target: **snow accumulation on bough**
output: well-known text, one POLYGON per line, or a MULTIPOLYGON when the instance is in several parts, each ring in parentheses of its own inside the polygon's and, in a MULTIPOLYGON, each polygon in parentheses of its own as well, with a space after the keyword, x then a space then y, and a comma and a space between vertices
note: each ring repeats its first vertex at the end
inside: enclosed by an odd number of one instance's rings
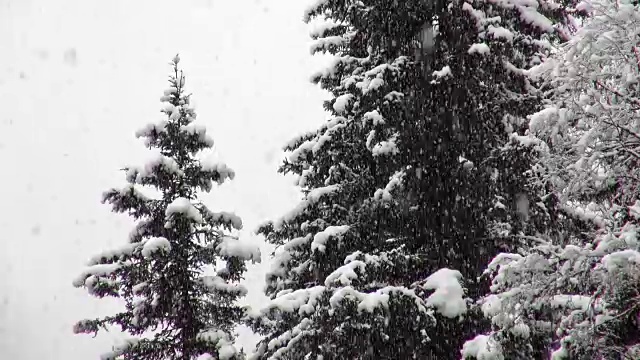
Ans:
POLYGON ((168 96, 174 94, 178 94, 178 90, 177 88, 172 86, 164 90, 163 94, 166 96, 168 96))
POLYGON ((106 353, 103 353, 100 357, 101 360, 113 360, 127 352, 127 350, 139 343, 139 339, 131 338, 129 339, 121 340, 119 344, 115 345, 112 350, 106 353))
POLYGON ((166 103, 163 109, 164 112, 168 115, 170 120, 175 120, 179 119, 180 115, 180 107, 177 107, 170 103, 166 103))
POLYGON ((392 199, 391 191, 401 186, 405 173, 402 171, 398 171, 391 176, 387 184, 384 189, 377 189, 374 194, 374 200, 385 201, 391 201, 392 199))
POLYGON ((168 123, 165 119, 155 123, 149 123, 135 132, 135 136, 138 138, 143 137, 147 137, 164 132, 168 123))
POLYGON ((321 295, 325 292, 326 288, 323 286, 317 286, 310 288, 297 290, 291 292, 280 294, 274 299, 270 301, 268 305, 261 312, 267 312, 273 309, 277 309, 283 312, 291 313, 296 312, 302 315, 313 312, 318 301, 321 295))
POLYGON ((210 147, 214 147, 214 141, 211 137, 207 135, 207 130, 204 125, 191 123, 190 124, 181 126, 180 130, 185 132, 190 135, 197 135, 199 140, 205 144, 210 147))
POLYGON ((462 277, 460 271, 443 268, 437 271, 428 277, 423 288, 430 290, 435 290, 426 301, 427 305, 435 307, 439 313, 448 318, 454 318, 467 312, 467 304, 464 297, 464 290, 459 281, 462 277))
POLYGON ((330 299, 330 304, 332 308, 338 308, 345 299, 351 299, 359 302, 357 309, 360 311, 372 312, 377 308, 387 309, 389 301, 389 294, 385 293, 380 290, 373 293, 362 293, 349 286, 339 288, 330 299))
POLYGON ((310 21, 310 14, 318 8, 328 2, 328 0, 315 0, 310 4, 308 5, 304 12, 304 15, 303 20, 306 22, 310 21))
POLYGON ((632 249, 627 249, 625 250, 617 251, 607 255, 602 258, 601 262, 607 271, 614 272, 629 265, 631 265, 640 268, 640 252, 632 249))
POLYGON ((366 268, 366 263, 362 261, 358 260, 353 260, 342 266, 336 270, 326 277, 325 282, 325 286, 329 287, 335 284, 342 286, 352 286, 352 281, 358 278, 356 271, 357 270, 364 273, 366 268))
POLYGON ((88 264, 89 266, 99 264, 103 259, 108 260, 125 256, 131 256, 137 248, 141 247, 141 243, 129 243, 114 249, 106 250, 94 256, 89 260, 88 264))
POLYGON ((326 31, 333 29, 341 25, 330 19, 329 19, 317 22, 314 23, 312 28, 309 33, 309 36, 314 39, 323 36, 326 31))
POLYGON ((359 88, 362 89, 362 94, 366 94, 370 91, 376 90, 383 86, 385 83, 381 76, 381 73, 374 78, 366 78, 361 82, 359 82, 355 85, 359 88))
POLYGON ((590 222, 596 225, 601 228, 605 228, 606 224, 603 218, 599 215, 583 207, 571 206, 565 205, 561 205, 562 210, 586 222, 590 222))
POLYGON ((351 228, 347 225, 340 226, 330 226, 315 235, 311 244, 311 250, 314 251, 324 252, 328 238, 332 237, 340 239, 344 233, 348 231, 351 228))
POLYGON ((217 172, 219 175, 218 184, 222 184, 226 179, 233 180, 235 176, 234 170, 227 166, 225 163, 209 161, 202 161, 201 166, 202 170, 208 172, 217 172))
MULTIPOLYGON (((308 234, 304 237, 294 238, 283 245, 277 248, 271 261, 271 265, 268 274, 269 276, 284 277, 287 275, 288 270, 286 266, 291 260, 293 258, 293 254, 300 251, 300 248, 306 247, 312 240, 312 234, 308 234)), ((304 264, 293 270, 296 271, 304 266, 304 264)))
POLYGON ((475 43, 477 44, 472 44, 468 50, 469 55, 470 54, 476 53, 483 54, 487 54, 491 51, 490 50, 489 46, 485 43, 475 43))
POLYGON ((331 140, 333 132, 337 131, 338 129, 343 128, 347 125, 344 124, 336 124, 335 126, 329 127, 327 129, 324 133, 324 134, 317 138, 311 150, 313 154, 316 154, 322 147, 327 141, 331 140))
POLYGON ((515 263, 524 259, 522 255, 510 253, 500 253, 494 257, 487 267, 483 274, 496 273, 493 278, 493 283, 490 288, 491 291, 496 291, 500 283, 505 279, 507 270, 515 263))
POLYGON ((554 295, 551 299, 551 305, 558 307, 575 309, 584 311, 588 309, 591 303, 592 299, 590 296, 576 295, 554 295))
POLYGON ((395 134, 388 139, 388 140, 380 142, 373 147, 371 151, 373 156, 377 156, 393 154, 397 154, 399 150, 398 149, 396 142, 398 135, 399 134, 395 134))
MULTIPOLYGON (((232 358, 237 355, 237 351, 233 345, 231 339, 232 339, 231 335, 226 332, 222 330, 208 330, 198 334, 197 338, 202 341, 206 341, 214 345, 218 353, 217 360, 227 360, 232 358)), ((213 357, 209 357, 209 359, 213 359, 213 357)))
POLYGON ((227 283, 224 279, 219 276, 202 276, 200 279, 205 287, 212 293, 229 293, 240 296, 245 296, 247 292, 246 288, 242 284, 227 283))
POLYGON ((154 154, 153 158, 148 161, 142 168, 138 167, 130 167, 126 174, 127 182, 141 184, 146 180, 157 176, 156 172, 162 171, 171 174, 175 174, 181 176, 184 174, 180 167, 174 159, 163 155, 158 152, 154 154))
POLYGON ((346 112, 346 108, 354 98, 354 94, 344 94, 337 97, 334 102, 333 107, 334 111, 339 114, 342 114, 346 112))
POLYGON ((523 22, 530 24, 548 33, 553 33, 555 29, 554 30, 553 24, 550 20, 543 15, 534 8, 526 6, 516 5, 520 13, 520 17, 523 22))
POLYGON ((236 257, 247 261, 260 262, 261 258, 260 248, 256 245, 241 241, 237 238, 229 236, 223 236, 222 240, 217 247, 220 255, 230 257, 236 257))
POLYGON ((431 316, 431 312, 425 306, 421 298, 415 294, 413 290, 400 286, 387 286, 370 293, 357 291, 350 286, 346 286, 337 289, 332 296, 329 301, 332 308, 340 308, 346 299, 358 302, 357 310, 360 312, 366 312, 373 313, 377 309, 388 310, 389 306, 389 301, 392 294, 413 299, 417 307, 418 311, 427 316, 431 316))
POLYGON ((500 344, 494 341, 490 336, 484 335, 478 335, 473 339, 465 342, 461 353, 463 358, 474 358, 477 360, 504 360, 504 356, 500 344))
POLYGON ((300 135, 295 138, 288 144, 284 148, 285 151, 291 148, 299 141, 305 138, 309 140, 304 141, 296 148, 291 151, 288 157, 290 162, 295 163, 300 161, 304 156, 310 152, 314 154, 318 152, 325 143, 332 138, 334 132, 345 126, 346 118, 339 116, 337 116, 328 121, 320 130, 300 135), (323 131, 325 132, 321 135, 318 133, 323 131))
POLYGON ((349 39, 347 36, 330 36, 326 37, 321 37, 314 41, 309 50, 312 56, 318 52, 325 51, 329 49, 333 46, 335 47, 339 47, 343 46, 348 43, 349 39))
POLYGON ((167 206, 165 213, 168 221, 175 215, 182 215, 189 219, 193 220, 197 223, 202 223, 203 219, 201 214, 197 208, 193 205, 189 199, 181 197, 175 199, 172 203, 167 206))
POLYGON ((149 258, 154 253, 160 250, 167 251, 167 252, 171 250, 171 246, 169 241, 163 237, 158 237, 156 238, 151 238, 145 241, 142 249, 141 253, 144 258, 149 258))
POLYGON ((385 124, 385 121, 382 115, 380 114, 378 110, 371 110, 373 111, 366 112, 363 116, 363 122, 370 121, 371 121, 374 126, 380 124, 385 124))
POLYGON ((488 33, 492 35, 493 35, 494 38, 499 39, 504 39, 508 41, 508 42, 512 42, 514 38, 514 34, 510 31, 507 29, 503 27, 496 27, 492 25, 489 25, 487 29, 488 33))
MULTIPOLYGON (((453 75, 452 74, 452 72, 450 66, 446 65, 441 70, 435 71, 433 72, 433 76, 437 78, 438 79, 453 75)), ((437 81, 435 80, 431 82, 434 83, 437 81)))
POLYGON ((273 226, 276 231, 281 228, 283 224, 292 220, 303 213, 308 207, 318 202, 322 197, 335 192, 339 189, 339 184, 335 184, 324 187, 314 189, 309 192, 304 199, 293 208, 280 218, 275 221, 273 226))
POLYGON ((115 263, 113 264, 99 264, 93 265, 85 269, 73 282, 73 287, 80 287, 84 286, 86 281, 88 277, 95 276, 101 277, 108 276, 112 274, 123 266, 127 265, 129 263, 115 263))
POLYGON ((243 223, 240 217, 233 213, 223 211, 219 212, 207 211, 207 220, 212 222, 217 225, 219 224, 228 225, 232 228, 240 231, 243 227, 243 223))

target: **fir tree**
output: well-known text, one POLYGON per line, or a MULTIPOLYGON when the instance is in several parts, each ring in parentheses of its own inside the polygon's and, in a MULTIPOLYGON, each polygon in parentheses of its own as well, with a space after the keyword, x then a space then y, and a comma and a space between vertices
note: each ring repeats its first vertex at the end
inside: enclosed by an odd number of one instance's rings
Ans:
POLYGON ((431 273, 421 273, 425 260, 422 255, 412 255, 402 239, 396 238, 403 225, 404 205, 389 200, 396 184, 401 182, 394 158, 398 152, 396 129, 388 124, 385 111, 392 111, 402 106, 404 95, 395 89, 403 90, 407 72, 408 57, 400 57, 388 63, 385 56, 367 51, 368 42, 358 39, 344 26, 333 23, 319 29, 313 51, 329 51, 338 55, 334 66, 313 78, 333 94, 334 98, 325 104, 334 117, 318 130, 294 139, 284 148, 291 153, 279 170, 284 173, 293 173, 299 176, 298 184, 306 195, 302 203, 278 221, 268 223, 260 228, 269 242, 279 245, 273 268, 267 279, 267 293, 273 300, 254 321, 254 328, 265 336, 257 348, 256 358, 280 358, 369 359, 416 358, 426 353, 429 345, 429 328, 435 324, 434 314, 439 312, 449 317, 456 317, 467 310, 463 288, 459 282, 460 273, 454 269, 436 269, 431 273))
POLYGON ((525 117, 535 112, 540 103, 533 84, 523 75, 528 68, 539 63, 558 36, 570 31, 565 7, 547 2, 487 2, 363 1, 329 0, 319 1, 309 9, 306 20, 322 18, 326 21, 312 34, 317 39, 312 51, 328 51, 337 57, 331 67, 313 78, 334 96, 325 106, 335 117, 321 129, 291 142, 286 149, 293 153, 280 169, 300 176, 299 184, 306 195, 302 204, 282 220, 260 229, 271 243, 280 245, 274 269, 268 276, 267 292, 273 299, 255 326, 265 337, 258 349, 259 358, 299 358, 321 355, 325 358, 412 358, 457 359, 464 340, 489 326, 479 316, 468 312, 467 296, 476 298, 488 291, 487 284, 477 280, 488 261, 503 247, 510 249, 527 244, 524 240, 553 220, 553 199, 544 188, 530 185, 536 176, 532 166, 542 145, 527 135, 525 117), (457 317, 467 316, 462 324, 457 317))
POLYGON ((112 189, 104 193, 103 201, 111 204, 114 212, 127 213, 136 220, 135 229, 131 232, 128 243, 121 248, 101 253, 91 259, 89 266, 74 282, 74 286, 86 288, 91 295, 98 297, 114 297, 122 299, 126 305, 124 310, 114 315, 78 322, 73 330, 77 333, 95 333, 110 326, 116 326, 133 337, 103 357, 110 359, 195 359, 204 354, 210 359, 241 359, 244 355, 233 346, 235 328, 246 311, 235 302, 247 292, 239 282, 245 269, 245 260, 259 260, 256 252, 242 244, 227 232, 243 227, 241 219, 232 213, 210 211, 198 198, 198 191, 211 191, 214 182, 219 184, 234 177, 234 172, 223 164, 212 164, 201 161, 197 156, 200 151, 212 148, 213 142, 202 125, 193 124, 196 114, 190 104, 190 95, 185 94, 185 77, 178 68, 179 56, 172 60, 173 72, 169 79, 170 86, 161 99, 166 120, 150 124, 137 132, 136 136, 145 139, 148 148, 157 150, 157 157, 143 167, 129 167, 125 169, 128 185, 120 189, 112 189), (145 191, 145 187, 156 191, 145 191))

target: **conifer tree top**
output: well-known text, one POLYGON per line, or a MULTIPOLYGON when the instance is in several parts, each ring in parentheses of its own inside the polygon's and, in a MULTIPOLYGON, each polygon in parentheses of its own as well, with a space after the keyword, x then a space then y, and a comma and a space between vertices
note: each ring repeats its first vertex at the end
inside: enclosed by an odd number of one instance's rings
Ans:
POLYGON ((127 185, 121 189, 112 189, 104 193, 103 200, 112 205, 114 212, 127 213, 137 221, 126 244, 118 249, 104 252, 92 258, 87 269, 74 281, 74 286, 86 288, 90 294, 99 297, 111 296, 125 300, 125 309, 114 315, 98 319, 79 321, 75 327, 75 333, 95 333, 108 326, 116 326, 133 337, 106 355, 104 359, 195 359, 202 355, 210 359, 241 359, 244 355, 233 347, 235 327, 244 315, 245 309, 237 305, 236 300, 246 294, 246 289, 239 283, 246 269, 245 260, 259 261, 258 249, 242 243, 228 232, 242 228, 242 220, 233 213, 212 211, 198 199, 198 192, 211 190, 213 183, 221 183, 234 177, 234 171, 220 163, 203 163, 197 153, 214 145, 204 126, 194 124, 196 113, 190 105, 190 95, 185 95, 185 75, 178 69, 179 59, 177 55, 171 63, 173 72, 169 79, 170 84, 161 98, 165 120, 147 125, 135 133, 144 140, 147 147, 157 152, 156 157, 143 166, 131 166, 124 169, 127 185), (147 196, 144 187, 154 189, 159 196, 147 196))

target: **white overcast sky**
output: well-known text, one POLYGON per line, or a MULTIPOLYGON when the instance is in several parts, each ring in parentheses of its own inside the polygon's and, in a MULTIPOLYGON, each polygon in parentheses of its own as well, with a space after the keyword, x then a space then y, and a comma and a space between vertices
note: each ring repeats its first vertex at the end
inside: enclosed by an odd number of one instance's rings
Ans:
MULTIPOLYGON (((308 26, 300 20, 308 0, 139 0, 0 0, 0 323, 0 359, 95 359, 112 345, 110 336, 72 335, 72 324, 79 319, 110 313, 118 304, 89 297, 84 290, 72 288, 71 282, 92 254, 124 242, 132 224, 126 216, 112 214, 108 206, 99 203, 102 191, 125 184, 120 168, 140 163, 145 157, 144 145, 134 137, 134 131, 145 124, 161 119, 159 98, 167 84, 170 58, 179 51, 200 124, 206 125, 214 138, 219 157, 237 171, 236 180, 205 199, 212 208, 234 211, 245 220, 244 241, 262 241, 250 233, 261 220, 281 214, 297 200, 297 193, 290 180, 275 173, 282 156, 280 149, 289 138, 324 121, 321 101, 326 95, 307 81, 312 72, 322 66, 323 60, 309 56, 308 26)), ((249 303, 259 307, 266 261, 249 272, 249 303)), ((251 336, 243 334, 241 342, 248 344, 251 336)))

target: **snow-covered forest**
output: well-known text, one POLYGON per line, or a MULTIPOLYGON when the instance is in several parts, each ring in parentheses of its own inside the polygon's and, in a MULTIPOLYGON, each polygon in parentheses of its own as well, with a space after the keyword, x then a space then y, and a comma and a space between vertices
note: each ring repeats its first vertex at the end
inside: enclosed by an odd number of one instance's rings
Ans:
MULTIPOLYGON (((324 93, 312 99, 325 113, 298 107, 291 123, 279 122, 278 112, 252 121, 278 126, 279 158, 260 159, 277 178, 295 183, 294 202, 271 194, 273 188, 242 182, 239 187, 254 186, 253 192, 230 195, 228 184, 242 178, 242 164, 228 164, 219 143, 244 136, 211 130, 226 117, 213 111, 202 117, 193 99, 214 104, 222 99, 192 93, 191 82, 200 82, 189 68, 190 49, 175 43, 177 55, 155 60, 164 67, 167 82, 153 94, 156 107, 136 107, 134 115, 157 120, 141 122, 131 134, 109 131, 105 146, 117 147, 121 139, 134 138, 147 155, 114 166, 120 175, 102 189, 103 216, 129 219, 117 225, 123 229, 108 247, 85 244, 71 251, 88 262, 78 263, 66 286, 84 290, 85 301, 95 301, 97 311, 64 311, 74 325, 62 330, 77 334, 63 346, 74 347, 73 341, 92 343, 103 360, 234 359, 272 360, 393 359, 478 360, 640 360, 640 3, 632 0, 310 0, 287 16, 301 23, 296 38, 309 35, 311 57, 322 58, 319 69, 309 70, 305 89, 324 93), (227 192, 225 204, 248 202, 262 208, 262 222, 221 206, 217 198, 227 192), (296 119, 318 116, 310 130, 299 134, 296 119)), ((287 87, 280 74, 267 84, 243 80, 242 93, 258 86, 275 94, 287 87)), ((245 144, 246 162, 255 161, 253 143, 273 141, 274 133, 254 130, 254 138, 245 144)), ((276 55, 286 38, 264 37, 256 40, 276 55)), ((278 96, 281 108, 294 107, 297 91, 284 91, 278 96)), ((18 344, 2 344, 13 358, 22 358, 18 344)), ((235 110, 255 105, 247 95, 235 110)), ((10 321, 0 317, 2 331, 10 331, 10 321)), ((7 205, 5 219, 18 215, 7 205)), ((294 48, 297 57, 306 50, 294 48)), ((215 10, 224 17, 223 5, 215 10)), ((97 82, 83 90, 90 93, 97 82)))

